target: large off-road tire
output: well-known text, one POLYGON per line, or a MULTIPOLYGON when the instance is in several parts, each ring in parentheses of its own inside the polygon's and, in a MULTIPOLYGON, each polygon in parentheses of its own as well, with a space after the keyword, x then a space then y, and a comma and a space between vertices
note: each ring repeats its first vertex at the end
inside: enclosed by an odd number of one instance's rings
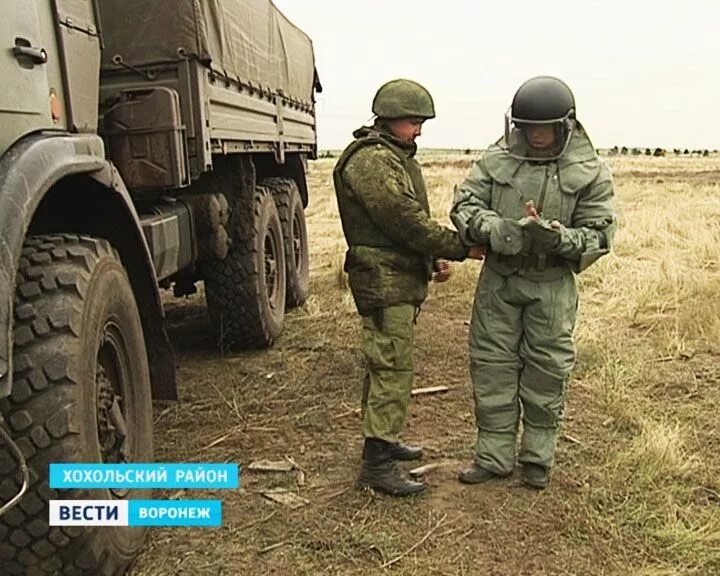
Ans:
MULTIPOLYGON (((16 281, 14 333, 14 382, 11 397, 0 401, 0 408, 14 438, 24 454, 30 470, 31 488, 18 505, 0 519, 0 575, 122 575, 144 544, 145 529, 122 527, 48 527, 48 501, 52 499, 84 499, 149 498, 150 491, 143 490, 121 493, 105 490, 55 490, 48 488, 48 464, 53 463, 92 462, 120 463, 152 461, 152 407, 147 356, 140 318, 130 282, 117 254, 107 241, 82 236, 56 235, 27 238, 24 246, 16 281), (124 423, 128 435, 119 433, 124 423)), ((0 500, 7 501, 19 489, 20 475, 7 447, 0 443, 0 500)))
POLYGON ((286 293, 286 307, 290 308, 300 306, 305 303, 309 292, 309 250, 307 229, 302 201, 296 182, 289 178, 272 178, 264 180, 261 184, 271 191, 275 200, 282 226, 285 253, 287 284, 286 293))
POLYGON ((269 347, 282 331, 284 320, 286 285, 286 272, 282 228, 275 203, 269 191, 262 187, 257 186, 251 205, 235 204, 231 218, 232 243, 225 259, 209 262, 204 269, 206 299, 211 322, 221 348, 256 348, 269 347))

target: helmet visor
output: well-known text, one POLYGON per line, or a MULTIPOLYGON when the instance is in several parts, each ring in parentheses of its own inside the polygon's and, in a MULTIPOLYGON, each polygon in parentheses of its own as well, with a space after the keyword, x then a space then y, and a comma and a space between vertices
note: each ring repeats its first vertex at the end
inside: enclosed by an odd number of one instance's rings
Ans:
POLYGON ((505 115, 505 148, 511 156, 523 160, 555 160, 563 156, 571 139, 574 126, 571 110, 563 117, 541 120, 534 120, 519 118, 512 116, 512 108, 509 108, 505 115))

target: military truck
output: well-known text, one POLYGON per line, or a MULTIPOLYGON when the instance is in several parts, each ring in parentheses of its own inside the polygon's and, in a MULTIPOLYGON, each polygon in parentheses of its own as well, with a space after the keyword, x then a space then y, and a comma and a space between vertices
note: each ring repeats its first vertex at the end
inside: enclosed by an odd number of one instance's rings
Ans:
POLYGON ((122 574, 143 544, 144 532, 139 528, 49 527, 47 501, 59 498, 144 498, 146 491, 56 491, 47 486, 49 462, 152 462, 152 398, 176 399, 175 358, 165 327, 160 288, 172 289, 177 297, 190 294, 203 282, 210 322, 220 347, 266 347, 281 333, 286 308, 302 304, 308 292, 308 257, 304 210, 308 202, 306 162, 317 154, 314 94, 320 90, 311 41, 267 0, 122 0, 8 0, 0 20, 0 262, 0 574, 122 574))

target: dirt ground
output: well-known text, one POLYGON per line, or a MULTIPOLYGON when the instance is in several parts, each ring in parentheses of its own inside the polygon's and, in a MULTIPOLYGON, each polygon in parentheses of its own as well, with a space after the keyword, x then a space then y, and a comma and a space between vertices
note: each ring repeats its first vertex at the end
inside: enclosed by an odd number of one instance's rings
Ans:
MULTIPOLYGON (((583 302, 578 363, 570 389, 566 418, 550 489, 540 493, 523 487, 518 475, 482 486, 463 486, 456 481, 457 471, 471 460, 475 432, 468 372, 467 333, 478 263, 463 263, 447 285, 433 286, 418 322, 416 341, 416 387, 446 385, 448 393, 414 398, 403 438, 426 447, 425 462, 441 465, 425 477, 431 489, 419 498, 399 500, 357 490, 354 485, 361 452, 359 402, 362 360, 358 347, 360 328, 340 269, 344 247, 330 184, 333 159, 315 161, 310 171, 311 203, 307 211, 311 241, 311 296, 305 306, 287 313, 284 333, 270 350, 221 355, 210 338, 202 294, 187 300, 166 300, 169 331, 178 355, 180 402, 155 406, 155 448, 157 461, 236 462, 243 468, 255 460, 293 458, 300 469, 289 473, 254 473, 242 469, 239 491, 156 493, 157 498, 222 498, 223 526, 217 529, 155 529, 131 573, 135 576, 186 575, 444 574, 451 575, 707 575, 720 573, 720 499, 716 457, 720 442, 716 413, 720 406, 717 331, 713 318, 706 319, 704 335, 682 340, 684 347, 665 343, 668 329, 690 321, 618 279, 625 261, 644 262, 642 255, 621 246, 635 237, 620 235, 618 253, 581 284, 583 302), (261 492, 274 488, 299 496, 303 505, 293 508, 270 501, 261 492), (646 355, 653 350, 648 371, 632 368, 631 361, 646 355), (653 461, 653 431, 659 430, 660 459, 653 461), (634 316, 611 302, 633 299, 634 316), (607 342, 596 328, 600 321, 616 335, 607 342), (674 468, 694 458, 700 461, 690 468, 674 468), (668 450, 678 450, 677 460, 669 461, 668 450)), ((687 190, 700 182, 718 197, 717 163, 660 158, 615 165, 621 215, 629 219, 650 184, 655 195, 687 190)), ((451 159, 426 159, 426 171, 435 213, 444 219, 454 183, 463 177, 470 161, 460 154, 451 159)), ((718 267, 717 247, 696 301, 683 292, 688 318, 703 314, 700 303, 719 294, 718 267)), ((717 228, 720 204, 715 200, 707 214, 717 228)))

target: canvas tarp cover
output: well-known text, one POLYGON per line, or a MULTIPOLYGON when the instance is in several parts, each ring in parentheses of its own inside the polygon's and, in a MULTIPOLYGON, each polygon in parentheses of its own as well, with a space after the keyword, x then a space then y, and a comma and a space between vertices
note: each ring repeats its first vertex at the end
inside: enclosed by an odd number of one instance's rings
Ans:
POLYGON ((314 71, 314 56, 310 39, 296 27, 268 0, 99 0, 105 47, 102 67, 115 70, 118 66, 111 61, 115 55, 120 55, 127 64, 134 66, 179 60, 179 52, 194 57, 229 77, 308 102, 313 101, 314 71))

